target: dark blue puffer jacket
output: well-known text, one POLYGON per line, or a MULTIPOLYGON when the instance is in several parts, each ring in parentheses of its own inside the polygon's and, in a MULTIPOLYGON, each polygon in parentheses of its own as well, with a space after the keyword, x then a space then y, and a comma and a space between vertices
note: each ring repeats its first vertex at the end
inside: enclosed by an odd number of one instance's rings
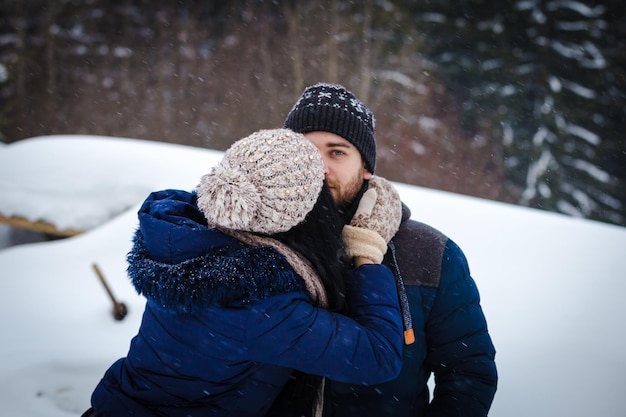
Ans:
POLYGON ((140 222, 128 260, 128 271, 136 290, 148 299, 138 335, 133 338, 127 357, 119 360, 110 367, 92 395, 92 405, 98 416, 222 416, 263 416, 294 369, 325 376, 344 382, 371 384, 393 379, 401 369, 402 327, 393 275, 387 267, 380 265, 364 265, 354 270, 345 284, 352 318, 328 312, 312 305, 301 278, 294 272, 284 257, 270 248, 248 246, 214 229, 207 228, 203 215, 197 210, 195 193, 175 190, 151 193, 139 211, 140 222))
POLYGON ((403 417, 483 417, 487 415, 495 395, 498 378, 495 361, 495 351, 480 303, 479 291, 471 275, 467 260, 460 247, 439 231, 425 224, 410 219, 410 210, 405 206, 400 229, 393 239, 384 261, 404 282, 415 336, 415 343, 404 346, 402 371, 398 377, 385 383, 364 387, 333 381, 326 381, 327 394, 324 405, 324 417, 380 417, 384 416, 403 417), (427 382, 433 374, 436 382, 434 394, 431 398, 427 382))

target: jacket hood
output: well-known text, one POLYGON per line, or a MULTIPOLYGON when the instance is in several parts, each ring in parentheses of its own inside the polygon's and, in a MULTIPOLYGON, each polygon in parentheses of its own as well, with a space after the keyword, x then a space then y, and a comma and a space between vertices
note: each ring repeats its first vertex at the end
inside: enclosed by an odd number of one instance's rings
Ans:
POLYGON ((411 216, 411 212, 408 206, 406 206, 403 202, 402 205, 402 216, 401 223, 403 223, 408 220, 409 220, 411 216))
POLYGON ((290 266, 285 257, 269 247, 251 247, 213 228, 209 228, 203 215, 196 206, 196 193, 178 190, 164 190, 151 193, 139 210, 139 226, 134 235, 132 248, 127 257, 129 276, 137 292, 161 308, 181 313, 189 313, 210 305, 227 305, 233 303, 265 298, 272 295, 303 289, 303 282, 290 266))
POLYGON ((149 255, 153 260, 164 263, 175 264, 185 260, 199 256, 208 249, 207 244, 218 247, 229 243, 229 239, 224 239, 223 235, 216 233, 215 229, 208 228, 206 219, 196 205, 197 199, 196 193, 177 190, 164 190, 151 193, 141 206, 138 213, 139 223, 139 230, 143 238, 143 243, 149 255))

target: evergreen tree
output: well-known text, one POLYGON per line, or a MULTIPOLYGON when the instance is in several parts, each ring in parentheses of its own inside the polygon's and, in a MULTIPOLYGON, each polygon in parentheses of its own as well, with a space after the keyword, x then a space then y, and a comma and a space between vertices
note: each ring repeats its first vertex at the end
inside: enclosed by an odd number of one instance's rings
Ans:
POLYGON ((606 6, 589 1, 487 1, 440 2, 421 5, 417 15, 428 38, 433 39, 430 52, 443 71, 453 91, 463 105, 466 129, 478 131, 488 129, 493 137, 499 137, 503 142, 510 186, 518 190, 519 203, 548 210, 626 225, 623 184, 615 171, 609 170, 616 152, 623 152, 618 125, 623 122, 623 89, 613 86, 611 80, 620 79, 620 67, 609 61, 606 52, 611 50, 612 37, 607 35, 614 29, 605 17, 609 11, 606 6))

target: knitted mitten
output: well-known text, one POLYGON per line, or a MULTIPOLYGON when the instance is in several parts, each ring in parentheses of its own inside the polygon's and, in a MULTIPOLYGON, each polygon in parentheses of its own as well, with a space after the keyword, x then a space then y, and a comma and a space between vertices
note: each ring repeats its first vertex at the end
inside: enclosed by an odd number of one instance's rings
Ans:
POLYGON ((402 209, 401 201, 398 193, 388 181, 381 177, 371 177, 368 189, 363 195, 355 214, 348 225, 343 227, 343 238, 348 256, 353 257, 365 257, 377 263, 381 263, 387 250, 387 244, 398 230, 401 221, 402 209))

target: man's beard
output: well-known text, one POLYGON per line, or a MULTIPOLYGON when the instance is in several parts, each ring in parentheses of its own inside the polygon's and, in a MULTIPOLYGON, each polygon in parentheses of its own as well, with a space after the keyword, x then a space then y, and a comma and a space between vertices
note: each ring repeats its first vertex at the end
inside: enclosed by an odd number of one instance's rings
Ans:
MULTIPOLYGON (((357 209, 360 202, 362 196, 368 188, 369 181, 365 180, 358 180, 360 182, 352 184, 360 187, 350 193, 351 199, 345 198, 341 201, 345 202, 342 205, 336 204, 341 217, 343 220, 344 224, 349 224, 357 209)), ((341 193, 346 197, 348 197, 348 193, 341 193)))
POLYGON ((361 172, 360 174, 352 178, 351 181, 342 187, 338 187, 334 184, 328 184, 333 188, 335 192, 333 195, 335 202, 336 206, 341 210, 346 210, 353 202, 359 193, 359 192, 363 186, 364 181, 361 172))

